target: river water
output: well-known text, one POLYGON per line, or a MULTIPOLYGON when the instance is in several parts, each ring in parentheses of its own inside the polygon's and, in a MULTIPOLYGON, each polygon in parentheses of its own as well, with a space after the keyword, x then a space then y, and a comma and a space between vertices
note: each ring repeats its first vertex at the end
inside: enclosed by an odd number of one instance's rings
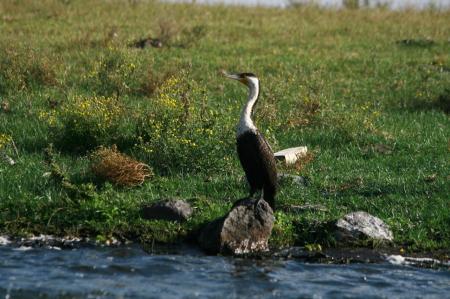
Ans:
POLYGON ((62 250, 38 248, 17 248, 5 246, 0 247, 0 297, 9 299, 18 298, 364 298, 450 298, 450 270, 437 270, 423 269, 407 266, 397 266, 386 263, 378 264, 356 264, 344 265, 310 264, 292 260, 255 260, 215 256, 207 256, 194 249, 183 249, 175 253, 165 254, 148 254, 137 245, 112 248, 90 247, 62 250))
POLYGON ((422 9, 431 8, 444 10, 445 9, 450 9, 450 0, 162 0, 165 2, 186 2, 190 3, 213 4, 242 5, 254 6, 257 5, 263 6, 286 7, 294 5, 299 5, 313 3, 323 7, 336 8, 340 8, 346 5, 346 3, 358 3, 360 7, 371 7, 384 6, 394 10, 403 9, 422 9))

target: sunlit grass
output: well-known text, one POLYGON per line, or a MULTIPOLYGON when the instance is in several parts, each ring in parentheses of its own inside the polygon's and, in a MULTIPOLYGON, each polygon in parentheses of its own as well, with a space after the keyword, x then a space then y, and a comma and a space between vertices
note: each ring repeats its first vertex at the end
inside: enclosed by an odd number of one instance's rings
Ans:
POLYGON ((282 170, 308 177, 309 187, 300 188, 288 183, 282 185, 278 196, 279 206, 317 204, 325 207, 325 211, 307 211, 301 214, 279 211, 272 241, 273 245, 316 243, 330 244, 327 236, 312 233, 316 228, 351 211, 364 210, 385 220, 393 229, 397 245, 423 249, 450 248, 449 161, 450 52, 448 12, 424 11, 393 12, 386 10, 326 10, 313 7, 282 9, 158 4, 144 1, 103 2, 49 1, 1 1, 0 6, 0 101, 9 107, 0 111, 0 133, 2 145, 13 140, 19 154, 10 146, 3 146, 18 165, 0 164, 0 231, 15 233, 83 234, 134 238, 146 241, 173 241, 187 236, 190 231, 205 222, 224 214, 234 201, 248 194, 234 147, 234 129, 247 92, 243 87, 226 81, 219 73, 220 69, 255 72, 261 79, 262 93, 255 114, 256 123, 275 149, 307 145, 313 155, 302 167, 282 170), (156 177, 137 188, 124 188, 97 181, 89 169, 90 152, 100 145, 110 147, 115 143, 120 151, 152 166, 156 177), (168 197, 188 199, 196 210, 193 219, 182 225, 143 221, 138 210, 142 204, 168 197), (76 198, 47 174, 52 171, 45 162, 44 149, 55 143, 55 160, 73 186, 80 188, 95 183, 95 194, 89 199, 76 198), (163 48, 134 48, 132 43, 144 37, 161 38, 163 48))

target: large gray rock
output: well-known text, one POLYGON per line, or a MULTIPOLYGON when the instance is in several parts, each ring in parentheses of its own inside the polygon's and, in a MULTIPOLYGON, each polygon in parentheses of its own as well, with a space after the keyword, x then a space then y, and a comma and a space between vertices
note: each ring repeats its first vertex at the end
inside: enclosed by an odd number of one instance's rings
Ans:
POLYGON ((269 251, 268 240, 271 234, 274 222, 273 211, 265 200, 243 199, 236 204, 228 214, 211 222, 203 228, 198 238, 199 244, 205 251, 212 253, 233 254, 235 255, 269 251))
POLYGON ((142 209, 142 218, 149 220, 157 220, 178 221, 180 222, 185 221, 191 216, 193 211, 189 203, 182 200, 174 199, 165 200, 159 201, 148 206, 144 206, 142 209))
POLYGON ((387 225, 382 220, 363 211, 348 213, 343 218, 338 220, 335 225, 336 227, 335 236, 337 241, 341 243, 350 243, 364 240, 393 241, 393 234, 387 225))

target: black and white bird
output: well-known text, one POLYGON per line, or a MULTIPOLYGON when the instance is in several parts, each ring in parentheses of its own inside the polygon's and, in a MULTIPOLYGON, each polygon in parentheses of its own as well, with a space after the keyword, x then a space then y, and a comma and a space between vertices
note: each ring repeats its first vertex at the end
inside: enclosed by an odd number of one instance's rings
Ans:
POLYGON ((227 77, 238 81, 246 85, 249 89, 249 94, 248 99, 242 110, 237 130, 237 152, 242 166, 246 175, 247 180, 250 186, 250 198, 258 191, 261 191, 261 198, 265 200, 274 210, 275 208, 275 197, 277 189, 277 177, 276 164, 272 149, 257 128, 252 120, 252 115, 253 109, 258 100, 259 94, 259 80, 253 73, 247 73, 231 74, 224 72, 223 74, 227 77))

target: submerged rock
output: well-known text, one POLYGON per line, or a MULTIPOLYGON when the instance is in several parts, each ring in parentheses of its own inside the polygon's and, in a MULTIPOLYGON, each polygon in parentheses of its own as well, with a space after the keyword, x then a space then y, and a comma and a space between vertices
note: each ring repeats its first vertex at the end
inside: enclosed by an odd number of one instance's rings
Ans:
POLYGON ((0 246, 4 246, 10 244, 11 242, 8 236, 0 235, 0 246))
POLYGON ((338 220, 335 224, 336 229, 335 234, 336 240, 341 243, 350 243, 364 240, 393 241, 393 234, 387 225, 382 220, 363 211, 348 213, 343 218, 338 220))
POLYGON ((185 221, 192 215, 193 211, 189 203, 185 201, 176 199, 171 199, 167 200, 163 200, 152 204, 148 206, 144 206, 142 209, 142 215, 144 219, 151 220, 159 220, 178 221, 180 222, 185 221))
POLYGON ((292 247, 284 248, 278 251, 273 253, 273 257, 277 258, 290 259, 297 259, 310 262, 318 262, 328 257, 325 254, 320 251, 316 250, 308 250, 307 248, 294 246, 295 247, 292 247))
POLYGON ((237 202, 228 214, 211 222, 204 227, 199 236, 198 240, 201 248, 211 253, 234 254, 234 255, 254 253, 268 251, 268 240, 271 234, 274 222, 273 211, 265 200, 245 199, 237 202))
POLYGON ((30 250, 34 248, 43 248, 56 250, 67 249, 71 249, 92 246, 119 246, 129 241, 119 241, 113 237, 107 238, 99 238, 98 236, 96 241, 87 237, 63 236, 64 237, 58 236, 41 234, 39 235, 32 235, 24 237, 0 236, 0 246, 10 246, 22 251, 30 250))
POLYGON ((390 256, 386 256, 386 261, 389 263, 396 265, 411 265, 421 267, 432 268, 441 267, 450 268, 450 261, 442 261, 432 258, 424 258, 406 257, 399 255, 388 255, 390 256))
POLYGON ((25 238, 21 238, 13 240, 13 244, 21 250, 28 250, 32 248, 43 248, 60 250, 61 249, 68 249, 77 248, 93 243, 87 238, 81 238, 69 236, 61 237, 56 237, 58 236, 40 234, 36 236, 30 236, 25 238))

